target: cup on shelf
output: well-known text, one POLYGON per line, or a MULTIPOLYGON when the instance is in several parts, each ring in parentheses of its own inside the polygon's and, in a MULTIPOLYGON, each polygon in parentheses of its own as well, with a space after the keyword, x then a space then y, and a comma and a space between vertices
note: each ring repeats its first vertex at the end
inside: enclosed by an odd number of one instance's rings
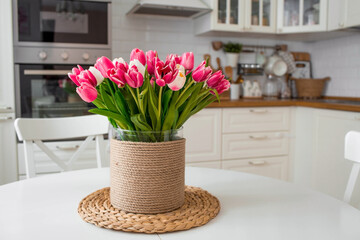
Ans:
POLYGON ((240 85, 242 84, 236 83, 231 83, 230 88, 230 99, 232 100, 236 100, 240 98, 240 85))

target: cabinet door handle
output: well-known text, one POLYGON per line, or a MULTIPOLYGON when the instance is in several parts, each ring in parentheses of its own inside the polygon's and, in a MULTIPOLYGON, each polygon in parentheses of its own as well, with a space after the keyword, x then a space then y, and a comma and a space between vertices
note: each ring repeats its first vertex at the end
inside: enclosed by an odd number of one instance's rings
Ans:
POLYGON ((250 135, 249 138, 252 139, 257 140, 261 140, 268 139, 268 136, 265 135, 261 136, 256 136, 250 135))
POLYGON ((9 116, 7 117, 0 117, 0 121, 10 120, 13 118, 9 116))
POLYGON ((265 165, 266 163, 266 161, 261 160, 263 161, 257 160, 259 161, 249 161, 249 164, 252 165, 258 165, 256 166, 261 165, 265 165))
POLYGON ((76 146, 56 146, 57 149, 62 150, 75 150, 79 148, 79 145, 74 145, 76 146))
POLYGON ((0 110, 11 110, 12 108, 8 106, 0 106, 0 110))
POLYGON ((265 109, 250 109, 249 111, 252 113, 266 113, 269 111, 265 109))

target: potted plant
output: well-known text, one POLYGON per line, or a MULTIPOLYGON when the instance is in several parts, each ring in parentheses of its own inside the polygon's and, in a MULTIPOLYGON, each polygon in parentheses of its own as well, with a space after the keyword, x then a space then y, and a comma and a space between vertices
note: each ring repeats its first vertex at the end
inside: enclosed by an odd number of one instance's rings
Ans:
POLYGON ((217 99, 221 93, 229 89, 230 83, 225 78, 221 71, 213 73, 205 60, 194 69, 194 56, 192 52, 185 53, 181 56, 174 54, 169 54, 163 62, 159 57, 156 51, 149 51, 145 53, 139 49, 135 49, 131 52, 129 64, 122 58, 109 59, 103 56, 97 60, 95 65, 86 70, 79 66, 73 69, 69 76, 77 86, 76 91, 84 101, 93 103, 97 107, 88 111, 108 117, 112 127, 110 145, 110 202, 116 208, 135 213, 149 213, 154 214, 173 210, 183 206, 184 196, 185 140, 182 136, 181 131, 183 124, 193 115, 217 99))
POLYGON ((228 65, 232 67, 237 67, 237 65, 239 57, 239 53, 240 53, 242 49, 242 45, 238 43, 235 43, 229 42, 223 45, 223 49, 225 53, 227 62, 227 66, 228 65))

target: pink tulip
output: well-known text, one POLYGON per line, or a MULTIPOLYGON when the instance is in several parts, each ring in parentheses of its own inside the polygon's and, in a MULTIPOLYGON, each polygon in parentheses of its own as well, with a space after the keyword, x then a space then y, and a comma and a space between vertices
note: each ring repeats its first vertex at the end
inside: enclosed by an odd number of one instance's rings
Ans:
POLYGON ((135 88, 141 87, 143 84, 143 76, 138 70, 136 66, 131 66, 133 67, 129 68, 128 73, 125 73, 124 76, 126 80, 126 82, 130 87, 135 88))
POLYGON ((193 52, 186 52, 188 53, 183 53, 182 58, 181 56, 181 61, 180 65, 185 66, 183 67, 187 70, 189 70, 193 69, 194 65, 194 56, 193 52))
POLYGON ((72 73, 68 73, 69 78, 78 86, 80 86, 80 84, 78 80, 78 76, 81 72, 81 71, 85 70, 79 65, 76 65, 79 67, 77 68, 74 67, 72 70, 72 73))
POLYGON ((107 75, 108 70, 113 68, 115 67, 112 61, 106 57, 103 56, 103 57, 97 59, 96 63, 95 63, 94 67, 100 71, 103 77, 108 78, 108 73, 107 75))
POLYGON ((87 82, 83 82, 79 87, 77 87, 76 91, 82 99, 86 102, 90 102, 94 101, 97 97, 97 92, 96 88, 87 82))
POLYGON ((192 78, 197 82, 202 82, 207 80, 211 75, 212 71, 210 67, 205 67, 206 63, 206 61, 204 61, 193 71, 192 76, 192 78))
POLYGON ((112 81, 120 88, 124 87, 126 82, 125 77, 125 75, 126 71, 124 71, 120 68, 117 69, 115 68, 111 69, 108 72, 109 79, 112 81))
POLYGON ((167 56, 165 60, 165 65, 168 65, 170 61, 171 62, 175 62, 175 66, 176 64, 180 64, 181 62, 181 57, 180 57, 176 54, 171 54, 167 55, 167 56))
POLYGON ((223 92, 228 90, 230 87, 230 82, 228 80, 224 79, 214 88, 217 90, 217 91, 219 95, 223 93, 223 92))
POLYGON ((79 83, 80 83, 81 86, 82 84, 83 83, 87 83, 95 87, 96 85, 97 87, 97 81, 94 75, 88 70, 85 70, 83 71, 79 74, 77 78, 79 83))
POLYGON ((116 69, 121 69, 123 71, 127 72, 129 67, 127 63, 126 63, 124 59, 120 58, 115 58, 113 61, 113 63, 116 69))
POLYGON ((169 88, 174 91, 178 91, 179 90, 184 86, 186 79, 184 72, 185 71, 178 71, 178 73, 175 79, 170 83, 168 85, 169 88))
POLYGON ((141 64, 145 66, 146 62, 146 60, 145 55, 143 51, 137 48, 133 49, 130 55, 130 61, 136 60, 135 59, 140 61, 141 64))
POLYGON ((151 51, 146 52, 147 68, 147 70, 150 75, 154 75, 155 67, 155 63, 157 56, 157 52, 155 51, 149 50, 151 51))
POLYGON ((211 88, 213 88, 217 86, 224 78, 224 75, 222 75, 222 71, 220 70, 211 75, 207 81, 207 85, 211 88))

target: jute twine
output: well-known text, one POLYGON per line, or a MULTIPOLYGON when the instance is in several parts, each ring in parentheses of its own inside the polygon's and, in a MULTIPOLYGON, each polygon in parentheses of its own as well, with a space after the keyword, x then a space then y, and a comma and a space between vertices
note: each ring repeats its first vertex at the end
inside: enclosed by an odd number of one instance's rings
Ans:
POLYGON ((184 180, 185 158, 185 139, 165 142, 136 142, 122 141, 111 139, 110 168, 110 199, 113 206, 126 211, 134 213, 146 213, 150 214, 168 212, 178 208, 182 206, 184 202, 184 180))
POLYGON ((153 233, 160 233, 171 232, 190 229, 191 228, 201 226, 207 223, 212 219, 217 216, 220 210, 220 204, 217 198, 206 191, 196 187, 186 186, 185 189, 185 200, 183 205, 178 209, 167 213, 150 215, 152 214, 138 214, 130 213, 113 207, 110 202, 109 196, 110 188, 105 188, 101 189, 85 197, 80 203, 78 209, 78 213, 85 222, 91 223, 99 227, 128 232, 153 233))

